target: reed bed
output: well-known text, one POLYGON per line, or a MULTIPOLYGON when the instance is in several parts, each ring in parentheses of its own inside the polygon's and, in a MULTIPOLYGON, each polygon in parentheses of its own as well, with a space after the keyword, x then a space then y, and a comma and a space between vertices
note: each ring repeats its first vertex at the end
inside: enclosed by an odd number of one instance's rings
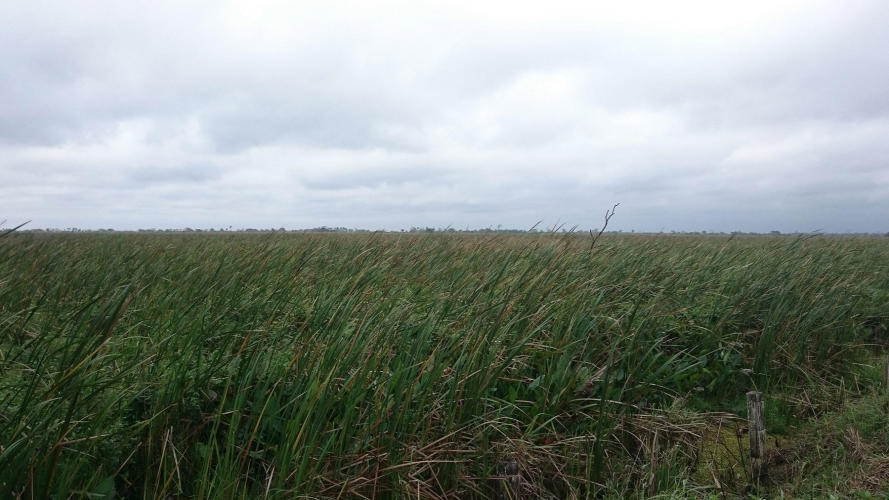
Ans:
POLYGON ((588 239, 576 234, 50 234, 12 233, 0 238, 0 491, 27 497, 139 497, 484 498, 496 495, 500 462, 519 463, 523 495, 552 498, 650 495, 674 489, 694 466, 694 443, 715 420, 739 412, 747 389, 781 392, 837 387, 857 391, 879 383, 878 370, 868 368, 889 317, 889 238, 604 235, 591 251, 588 239))

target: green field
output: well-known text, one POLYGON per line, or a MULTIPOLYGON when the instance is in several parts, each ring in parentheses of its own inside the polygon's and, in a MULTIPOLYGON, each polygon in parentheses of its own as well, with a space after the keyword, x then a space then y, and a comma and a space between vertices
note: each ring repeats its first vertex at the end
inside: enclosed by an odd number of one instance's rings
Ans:
POLYGON ((605 234, 591 251, 589 236, 574 234, 55 234, 13 233, 0 238, 0 485, 4 497, 140 497, 487 498, 503 492, 502 463, 517 464, 525 497, 774 496, 880 495, 889 485, 889 412, 881 378, 889 321, 889 237, 639 236, 605 234), (765 393, 772 473, 759 487, 752 487, 744 465, 745 392, 755 388, 765 393))

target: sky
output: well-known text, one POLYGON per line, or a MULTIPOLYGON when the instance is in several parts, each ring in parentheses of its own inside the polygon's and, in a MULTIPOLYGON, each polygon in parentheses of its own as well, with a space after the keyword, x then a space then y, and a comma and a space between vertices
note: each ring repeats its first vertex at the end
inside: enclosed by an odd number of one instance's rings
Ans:
POLYGON ((478 2, 160 2, 0 1, 0 217, 9 226, 29 220, 28 228, 302 228, 336 226, 375 229, 422 227, 482 228, 601 227, 606 208, 621 203, 608 228, 630 231, 888 232, 889 224, 889 6, 885 1, 837 1, 513 2, 478 2))

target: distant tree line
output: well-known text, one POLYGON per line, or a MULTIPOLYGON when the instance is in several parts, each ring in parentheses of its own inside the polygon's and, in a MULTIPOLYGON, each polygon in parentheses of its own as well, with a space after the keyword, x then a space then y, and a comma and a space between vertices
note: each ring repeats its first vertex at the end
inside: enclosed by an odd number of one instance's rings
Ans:
MULTIPOLYGON (((163 229, 155 228, 142 228, 134 231, 116 230, 112 228, 84 229, 75 227, 61 228, 45 228, 19 229, 18 232, 42 233, 56 233, 60 232, 77 233, 103 233, 126 232, 153 233, 216 233, 221 232, 244 233, 270 233, 274 232, 299 233, 370 233, 374 230, 358 228, 349 228, 341 226, 334 227, 322 226, 302 229, 268 228, 240 228, 234 229, 230 226, 226 228, 167 228, 163 229)), ((575 228, 558 227, 547 230, 539 230, 535 228, 528 230, 497 227, 456 229, 451 227, 439 228, 428 226, 413 226, 408 229, 392 230, 379 230, 375 232, 407 233, 505 234, 552 233, 554 232, 565 233, 577 232, 575 228)), ((725 232, 691 231, 680 231, 638 232, 630 229, 629 233, 633 234, 708 235, 743 235, 758 236, 769 235, 774 236, 783 235, 792 236, 818 234, 830 235, 831 233, 806 233, 802 232, 784 233, 775 229, 766 233, 737 231, 725 232)), ((889 237, 889 232, 883 233, 873 233, 860 232, 856 233, 833 233, 854 236, 880 236, 889 237)), ((622 230, 605 231, 605 234, 627 234, 622 230)))

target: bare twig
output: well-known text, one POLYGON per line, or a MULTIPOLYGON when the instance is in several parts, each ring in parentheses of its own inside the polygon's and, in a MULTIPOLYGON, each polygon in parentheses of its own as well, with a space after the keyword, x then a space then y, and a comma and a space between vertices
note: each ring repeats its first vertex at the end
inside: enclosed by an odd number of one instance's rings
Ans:
POLYGON ((591 228, 590 233, 592 239, 590 247, 590 251, 592 251, 599 237, 604 233, 611 218, 614 216, 616 209, 621 203, 615 203, 611 210, 606 210, 604 225, 598 233, 594 235, 591 228))

